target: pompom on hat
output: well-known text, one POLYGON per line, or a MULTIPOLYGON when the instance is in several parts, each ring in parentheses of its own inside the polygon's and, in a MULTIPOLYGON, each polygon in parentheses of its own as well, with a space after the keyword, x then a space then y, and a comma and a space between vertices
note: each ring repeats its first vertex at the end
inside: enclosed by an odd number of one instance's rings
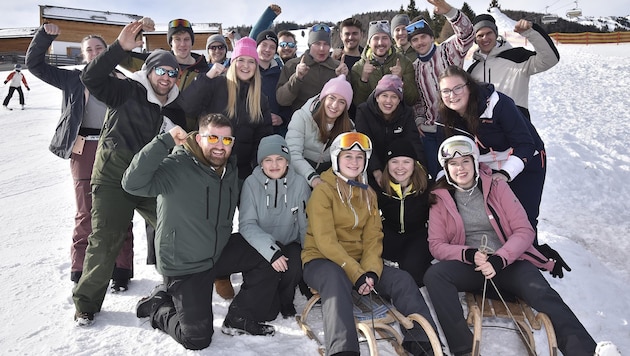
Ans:
POLYGON ((320 100, 324 100, 325 97, 331 94, 336 94, 341 95, 345 99, 346 103, 346 110, 349 109, 352 102, 353 94, 352 88, 350 84, 347 80, 345 75, 341 74, 335 78, 330 79, 324 86, 321 91, 319 96, 320 100))
POLYGON ((279 155, 283 157, 290 163, 291 159, 290 152, 287 144, 284 138, 279 135, 275 134, 262 138, 259 144, 257 154, 257 161, 259 165, 267 157, 271 155, 279 155))
POLYGON ((244 37, 239 40, 235 43, 234 49, 232 53, 232 61, 236 59, 241 56, 248 56, 254 58, 258 65, 259 60, 256 41, 248 37, 244 37))

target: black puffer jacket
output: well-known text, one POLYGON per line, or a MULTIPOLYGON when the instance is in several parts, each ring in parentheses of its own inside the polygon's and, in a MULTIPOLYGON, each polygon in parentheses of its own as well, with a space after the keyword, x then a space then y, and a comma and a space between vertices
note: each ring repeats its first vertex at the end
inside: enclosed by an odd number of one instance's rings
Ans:
MULTIPOLYGON (((259 143, 262 138, 273 134, 273 129, 268 101, 265 95, 260 96, 263 119, 256 123, 252 122, 246 106, 249 86, 248 82, 239 81, 239 97, 236 118, 232 118, 235 140, 233 151, 237 158, 238 174, 239 179, 243 180, 249 176, 256 165, 256 155, 259 143)), ((227 103, 228 99, 227 80, 225 76, 221 76, 211 79, 204 75, 199 75, 197 79, 182 92, 181 97, 187 115, 195 117, 211 113, 222 113, 227 115, 227 103)))
POLYGON ((388 147, 394 140, 405 139, 409 140, 414 146, 419 162, 426 166, 426 160, 423 147, 417 127, 414 120, 414 112, 412 108, 406 105, 401 101, 391 120, 385 120, 382 112, 379 108, 373 93, 369 95, 368 100, 357 107, 356 117, 355 122, 357 131, 365 134, 372 140, 373 146, 373 151, 368 166, 368 171, 370 178, 375 170, 384 170, 387 161, 386 154, 388 147))

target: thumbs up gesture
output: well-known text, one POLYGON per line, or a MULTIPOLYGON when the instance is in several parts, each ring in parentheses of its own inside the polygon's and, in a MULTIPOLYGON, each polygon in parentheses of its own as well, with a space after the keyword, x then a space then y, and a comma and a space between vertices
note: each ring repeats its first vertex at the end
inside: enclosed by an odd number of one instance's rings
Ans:
POLYGON ((341 57, 339 66, 335 69, 335 72, 337 76, 343 74, 347 76, 349 71, 347 66, 344 61, 345 59, 345 55, 344 53, 341 57))
POLYGON ((390 67, 390 70, 391 74, 395 75, 402 79, 402 68, 400 64, 400 58, 397 58, 396 63, 396 65, 392 67, 390 67))
POLYGON ((304 77, 308 72, 310 68, 306 63, 305 65, 305 55, 302 55, 300 63, 296 66, 296 75, 298 78, 299 79, 303 79, 304 77))

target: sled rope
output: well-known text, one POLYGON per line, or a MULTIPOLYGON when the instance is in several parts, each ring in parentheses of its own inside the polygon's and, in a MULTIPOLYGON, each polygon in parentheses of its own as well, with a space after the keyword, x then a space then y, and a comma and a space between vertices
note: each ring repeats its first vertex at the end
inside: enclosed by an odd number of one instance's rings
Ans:
MULTIPOLYGON (((507 303, 504 299, 498 288, 492 279, 485 278, 482 295, 481 318, 483 318, 486 298, 487 284, 489 280, 495 291, 499 297, 504 306, 507 313, 515 325, 521 337, 529 350, 532 354, 536 354, 534 347, 529 343, 528 338, 524 335, 523 331, 516 320, 509 307, 507 303)), ((486 255, 493 254, 495 251, 487 245, 487 235, 483 234, 481 240, 481 245, 478 250, 486 255)))

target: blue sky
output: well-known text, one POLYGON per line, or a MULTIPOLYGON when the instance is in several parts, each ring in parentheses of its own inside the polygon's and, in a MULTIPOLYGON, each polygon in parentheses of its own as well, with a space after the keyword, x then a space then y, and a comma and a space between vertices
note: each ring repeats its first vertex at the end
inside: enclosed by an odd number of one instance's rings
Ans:
MULTIPOLYGON (((0 28, 35 27, 39 25, 39 5, 48 5, 127 13, 151 17, 159 23, 165 23, 174 18, 185 18, 194 22, 220 22, 226 27, 244 24, 253 24, 260 14, 272 1, 253 1, 239 0, 177 3, 173 1, 123 0, 112 0, 105 2, 90 2, 75 0, 57 1, 24 0, 4 2, 0 15, 0 28)), ((339 21, 354 14, 379 10, 398 10, 401 4, 406 8, 410 1, 321 0, 309 1, 298 1, 279 0, 275 2, 283 8, 283 12, 277 20, 282 21, 294 21, 300 23, 318 20, 339 21)), ((575 2, 568 0, 498 0, 503 9, 545 12, 545 7, 549 5, 549 12, 562 15, 575 6, 575 2)), ((579 5, 585 15, 600 16, 630 16, 630 7, 627 0, 590 1, 582 0, 579 5)), ((468 3, 476 13, 480 13, 486 10, 490 0, 469 0, 468 3)), ((420 10, 433 8, 426 0, 416 0, 416 5, 420 10)), ((452 6, 460 7, 465 1, 449 1, 452 6)))

